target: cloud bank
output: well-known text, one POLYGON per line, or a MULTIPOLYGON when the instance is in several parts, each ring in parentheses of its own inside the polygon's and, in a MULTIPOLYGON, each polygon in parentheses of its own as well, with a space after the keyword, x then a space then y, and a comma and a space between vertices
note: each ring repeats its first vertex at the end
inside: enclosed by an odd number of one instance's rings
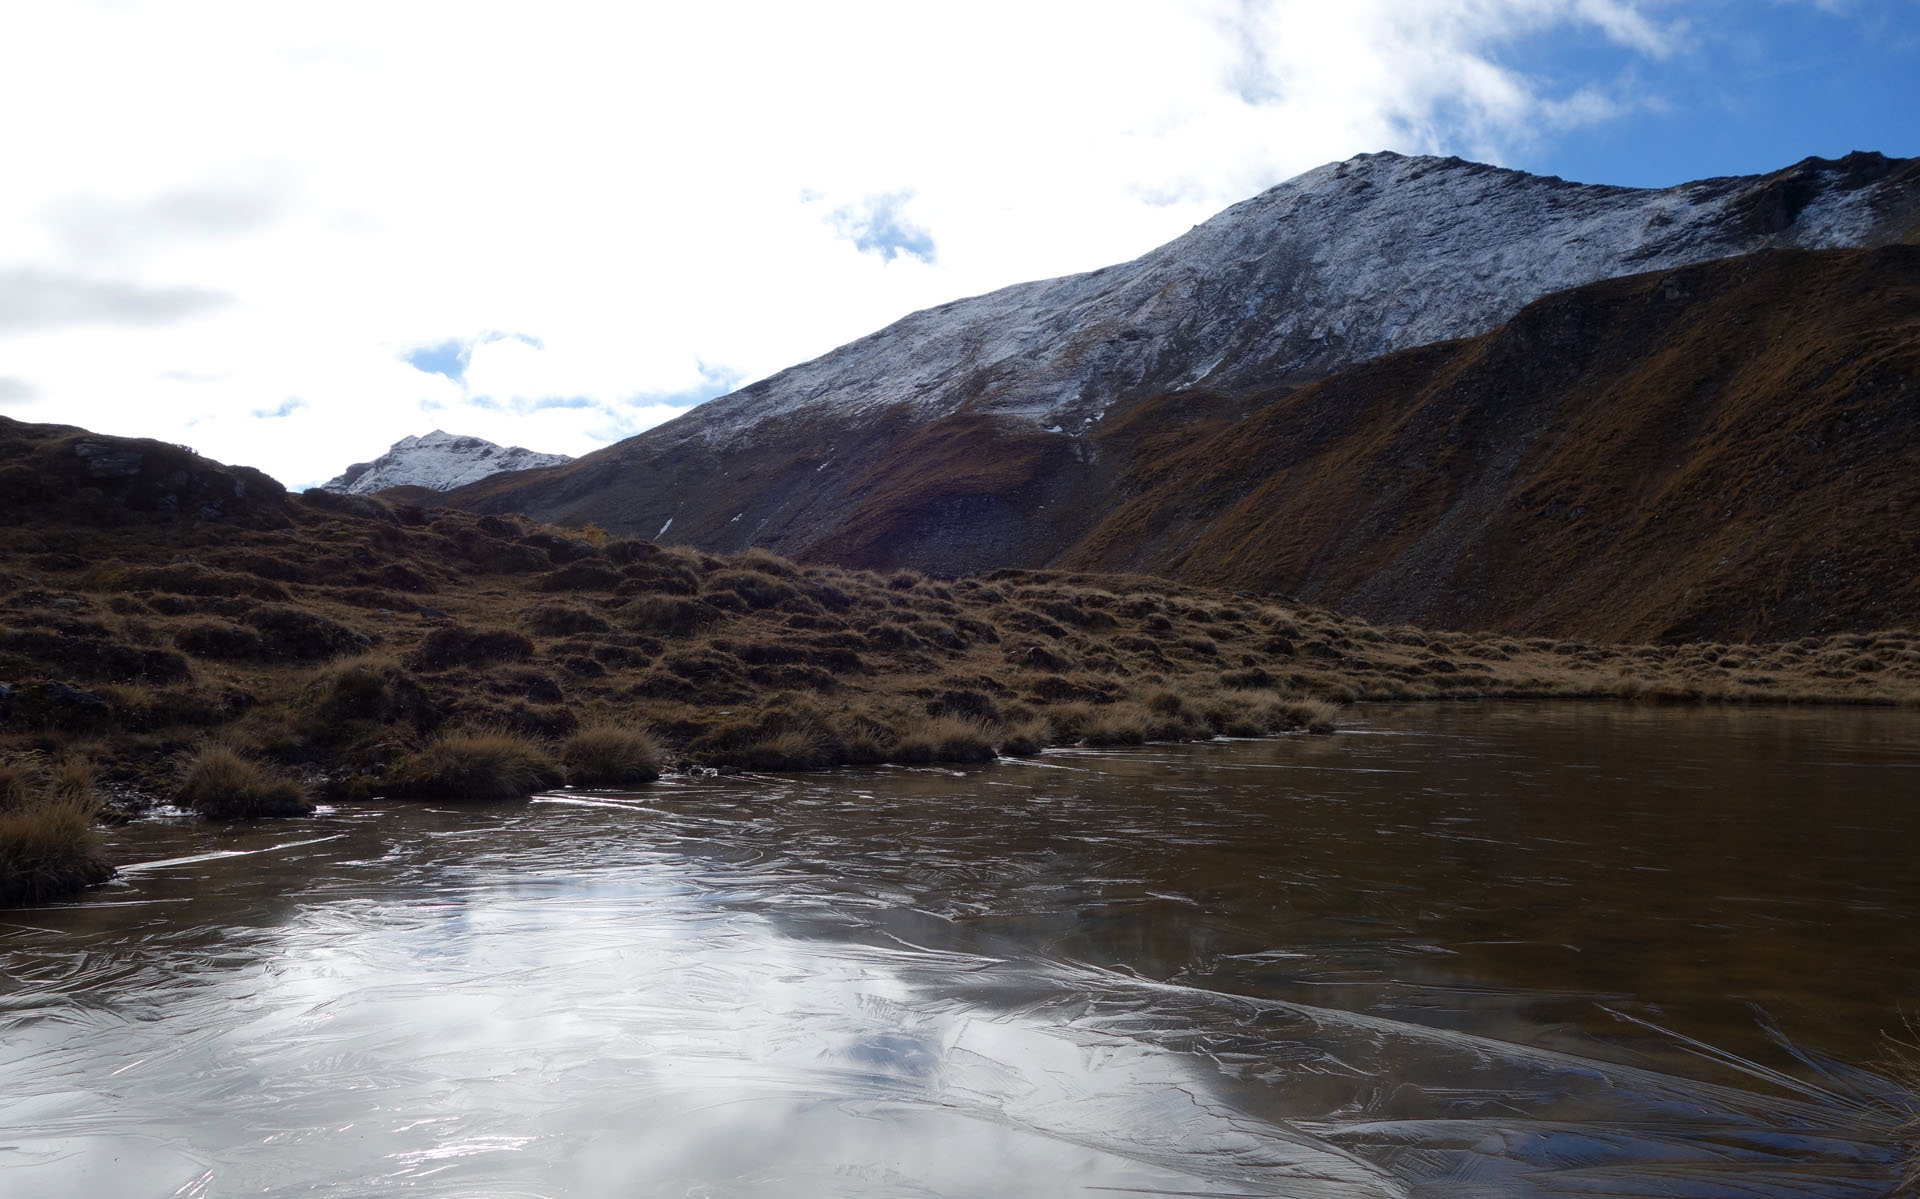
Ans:
POLYGON ((132 1, 28 7, 0 46, 0 107, 38 115, 4 132, 11 185, 0 198, 0 322, 8 413, 178 441, 306 485, 433 426, 576 456, 932 303, 1137 256, 1231 203, 1322 162, 1380 148, 1502 159, 1557 128, 1603 121, 1635 100, 1622 78, 1540 79, 1508 61, 1512 48, 1547 34, 1578 36, 1648 60, 1687 52, 1687 5, 1629 0, 1306 0, 1064 3, 634 5, 340 2, 321 8, 132 1))

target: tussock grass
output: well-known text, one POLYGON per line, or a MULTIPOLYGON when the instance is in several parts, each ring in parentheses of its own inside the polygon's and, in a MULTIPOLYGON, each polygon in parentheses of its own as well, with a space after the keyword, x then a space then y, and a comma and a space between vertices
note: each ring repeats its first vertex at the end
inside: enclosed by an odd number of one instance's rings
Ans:
POLYGON ((568 737, 562 747, 560 756, 568 784, 579 787, 606 788, 636 785, 651 782, 659 777, 663 754, 657 741, 649 731, 636 725, 601 723, 588 726, 568 737))
POLYGON ((766 771, 809 771, 829 768, 837 764, 838 755, 834 744, 818 730, 794 727, 782 729, 748 745, 737 753, 736 761, 746 769, 766 771))
POLYGON ((527 738, 503 730, 455 731, 435 738, 426 748, 403 763, 389 792, 403 797, 443 800, 488 800, 525 798, 537 791, 560 786, 565 778, 560 766, 540 745, 527 738))
POLYGON ((0 905, 32 904, 58 898, 106 881, 114 873, 104 854, 95 821, 102 808, 94 788, 95 772, 89 761, 68 755, 40 773, 14 763, 0 763, 0 905))
POLYGON ((206 818, 224 820, 307 815, 315 808, 299 785, 290 780, 269 776, 260 766, 226 744, 210 740, 184 761, 174 801, 206 818))
POLYGON ((1047 720, 1037 717, 1030 717, 1007 725, 1001 739, 1000 752, 1011 757, 1025 757, 1036 756, 1052 743, 1052 728, 1047 720))
POLYGON ((906 731, 898 739, 890 755, 894 761, 912 764, 923 764, 935 762, 972 763, 991 761, 995 757, 999 734, 998 727, 981 718, 953 715, 930 716, 906 731))
POLYGON ((1320 700, 1295 698, 1282 701, 1278 708, 1287 728, 1322 735, 1333 733, 1337 729, 1339 708, 1334 704, 1320 700))

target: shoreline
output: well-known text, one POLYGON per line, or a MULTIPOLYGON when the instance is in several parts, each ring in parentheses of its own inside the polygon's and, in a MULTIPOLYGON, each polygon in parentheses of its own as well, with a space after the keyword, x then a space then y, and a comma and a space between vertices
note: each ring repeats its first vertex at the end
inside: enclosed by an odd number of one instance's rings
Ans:
POLYGON ((1070 744, 1116 745, 1333 730, 1342 707, 1359 702, 1606 701, 1635 704, 1920 706, 1920 633, 1841 633, 1765 644, 1606 645, 1560 638, 1383 626, 1308 605, 1147 577, 1006 569, 954 580, 795 563, 758 549, 728 556, 498 516, 309 493, 251 521, 36 521, 0 534, 0 584, 11 596, 0 640, 0 759, 38 778, 69 758, 98 771, 95 814, 111 818, 170 800, 219 819, 306 811, 311 803, 416 793, 447 799, 465 785, 436 776, 456 766, 485 793, 526 793, 572 781, 636 782, 674 767, 775 772, 888 762, 972 762, 1070 744))

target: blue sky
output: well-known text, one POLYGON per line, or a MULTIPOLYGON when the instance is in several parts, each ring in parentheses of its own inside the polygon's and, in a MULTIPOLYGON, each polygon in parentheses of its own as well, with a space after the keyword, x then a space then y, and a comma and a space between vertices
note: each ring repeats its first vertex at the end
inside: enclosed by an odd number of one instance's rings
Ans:
POLYGON ((1675 51, 1666 57, 1647 56, 1568 26, 1520 41, 1500 53, 1500 60, 1571 89, 1593 81, 1630 80, 1619 92, 1637 103, 1610 119, 1558 133, 1544 143, 1514 152, 1508 165, 1578 180, 1636 186, 1666 186, 1702 177, 1766 172, 1811 155, 1833 158, 1858 149, 1905 157, 1920 155, 1920 4, 1912 0, 1873 0, 1831 5, 1731 0, 1724 3, 1665 7, 1689 26, 1675 51))
POLYGON ((1095 268, 1142 254, 1233 203, 1317 165, 1367 151, 1452 154, 1590 182, 1657 186, 1866 149, 1920 156, 1920 0, 975 0, 962 7, 837 0, 667 6, 568 0, 340 0, 315 9, 228 0, 75 0, 12 8, 0 50, 0 110, 35 117, 0 124, 0 413, 185 443, 305 486, 433 427, 541 450, 582 454, 926 307, 1017 282, 1095 268))

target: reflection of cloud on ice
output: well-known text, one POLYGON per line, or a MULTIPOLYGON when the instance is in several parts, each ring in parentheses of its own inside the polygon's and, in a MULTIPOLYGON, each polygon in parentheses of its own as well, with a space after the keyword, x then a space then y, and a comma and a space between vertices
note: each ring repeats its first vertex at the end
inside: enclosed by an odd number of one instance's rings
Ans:
MULTIPOLYGON (((339 818, 328 833, 234 854, 194 840, 125 872, 136 902, 180 903, 178 921, 9 944, 16 1035, 0 1045, 0 1115, 17 1150, 10 1175, 38 1194, 273 1192, 339 1197, 409 1188, 424 1192, 1053 1196, 1069 1192, 1352 1197, 1433 1194, 1463 1180, 1501 1195, 1796 1195, 1868 1188, 1891 1173, 1891 1118, 1862 1104, 1865 1082, 1836 1070, 1833 1091, 1717 1084, 1381 1017, 1161 982, 1044 955, 1032 939, 959 902, 945 915, 896 889, 899 869, 972 869, 972 863, 927 864, 934 846, 846 837, 931 777, 903 772, 886 780, 665 779, 640 796, 558 794, 514 811, 401 808, 339 818), (841 813, 809 832, 796 815, 812 803, 839 803, 841 813), (75 1086, 78 1078, 111 1079, 112 1105, 75 1086)), ((1104 779, 1145 767, 1139 756, 1113 760, 1104 779)), ((1025 920, 1037 909, 1015 900, 991 911, 1025 920)), ((1083 910, 1052 888, 1049 912, 1083 910)))

